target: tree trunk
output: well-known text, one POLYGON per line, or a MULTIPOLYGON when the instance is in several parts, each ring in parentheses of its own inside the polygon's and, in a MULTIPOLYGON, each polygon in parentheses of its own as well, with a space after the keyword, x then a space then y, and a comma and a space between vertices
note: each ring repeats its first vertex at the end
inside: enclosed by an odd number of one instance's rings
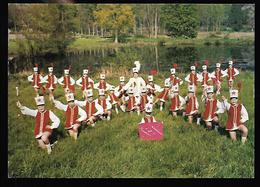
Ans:
POLYGON ((90 24, 88 24, 88 34, 90 37, 91 33, 90 24))
POLYGON ((159 57, 158 52, 158 48, 156 44, 155 47, 155 55, 156 59, 155 57, 156 61, 157 73, 159 73, 159 60, 158 62, 159 57))
POLYGON ((104 32, 102 26, 101 29, 101 37, 104 37, 104 32))
POLYGON ((93 23, 92 28, 92 32, 93 32, 92 34, 94 37, 95 33, 95 25, 93 23))
POLYGON ((97 36, 99 36, 98 27, 96 24, 96 30, 97 36))
POLYGON ((115 41, 113 42, 118 43, 118 30, 115 30, 115 41))
POLYGON ((157 14, 157 7, 155 10, 155 17, 154 30, 154 37, 157 38, 157 20, 158 14, 157 16, 158 12, 157 14))

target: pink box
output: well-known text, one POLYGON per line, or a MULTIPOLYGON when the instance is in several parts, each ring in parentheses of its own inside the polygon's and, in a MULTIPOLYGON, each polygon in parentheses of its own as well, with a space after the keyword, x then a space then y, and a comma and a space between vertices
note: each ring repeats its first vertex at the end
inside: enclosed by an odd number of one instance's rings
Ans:
POLYGON ((163 139, 163 134, 164 136, 163 129, 163 124, 158 122, 152 122, 148 123, 143 123, 139 124, 139 138, 142 140, 159 140, 163 139))

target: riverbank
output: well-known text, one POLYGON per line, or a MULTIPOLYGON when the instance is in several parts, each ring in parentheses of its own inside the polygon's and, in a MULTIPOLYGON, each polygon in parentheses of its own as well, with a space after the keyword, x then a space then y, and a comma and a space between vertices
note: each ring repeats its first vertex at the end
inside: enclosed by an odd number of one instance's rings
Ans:
MULTIPOLYGON (((158 108, 153 109, 156 120, 164 122, 164 139, 158 142, 140 141, 138 137, 137 123, 141 121, 142 116, 132 115, 120 112, 117 116, 114 112, 111 121, 102 121, 98 122, 95 128, 89 127, 83 129, 76 143, 69 137, 64 129, 64 112, 57 109, 50 103, 47 96, 45 96, 47 108, 52 110, 60 119, 61 123, 57 131, 58 143, 55 147, 51 155, 37 148, 37 144, 33 135, 34 123, 34 118, 27 116, 23 116, 14 103, 19 99, 22 104, 31 108, 35 108, 34 93, 30 83, 28 82, 25 74, 16 74, 9 77, 8 85, 8 176, 12 178, 28 177, 44 178, 42 177, 59 178, 85 178, 92 177, 103 178, 112 177, 114 178, 127 177, 185 178, 253 178, 255 174, 254 167, 255 160, 254 155, 255 124, 254 123, 254 73, 245 71, 239 74, 237 78, 242 79, 242 90, 240 93, 239 98, 248 110, 249 116, 249 120, 247 124, 249 131, 249 138, 245 145, 241 145, 240 141, 232 142, 223 128, 225 127, 226 113, 220 116, 220 123, 221 127, 219 132, 213 131, 206 131, 204 127, 194 124, 190 125, 181 117, 174 119, 168 113, 169 103, 166 104, 167 111, 160 112, 158 108), (20 90, 20 96, 16 97, 16 85, 20 90)), ((61 86, 58 86, 55 92, 55 98, 65 103, 65 98, 61 86)), ((118 84, 118 76, 114 73, 106 77, 108 82, 114 85, 118 84)), ((162 86, 165 76, 157 75, 154 78, 156 83, 162 86)), ((76 85, 76 99, 82 100, 82 94, 80 88, 76 85)), ((223 94, 228 98, 229 95, 226 80, 223 84, 223 94)), ((204 107, 200 100, 201 90, 200 85, 198 88, 198 99, 200 106, 200 111, 204 107)), ((180 93, 183 97, 187 90, 186 90, 187 83, 180 87, 180 93)), ((92 78, 96 81, 98 78, 98 73, 92 78)), ((97 95, 96 89, 94 93, 95 99, 97 95)), ((148 75, 141 74, 144 78, 148 75)))
MULTIPOLYGON (((223 32, 219 33, 207 32, 199 32, 197 38, 193 39, 177 38, 171 38, 167 36, 163 35, 159 35, 158 38, 136 37, 125 37, 121 43, 113 43, 113 38, 90 37, 84 36, 86 37, 78 37, 67 46, 67 52, 74 51, 78 51, 90 49, 101 48, 114 48, 128 46, 156 45, 175 46, 180 46, 185 45, 183 46, 204 45, 254 45, 254 32, 235 32, 231 33, 223 32)), ((17 40, 10 40, 8 44, 8 55, 18 55, 24 52, 19 47, 17 40)), ((25 46, 27 44, 22 45, 26 48, 29 48, 25 46)))

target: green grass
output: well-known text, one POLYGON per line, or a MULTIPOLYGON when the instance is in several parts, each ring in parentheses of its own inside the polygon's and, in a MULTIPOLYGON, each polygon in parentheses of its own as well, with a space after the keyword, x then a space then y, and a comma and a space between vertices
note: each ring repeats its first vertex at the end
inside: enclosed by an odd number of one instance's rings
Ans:
MULTIPOLYGON (((119 177, 135 177, 140 178, 144 177, 197 178, 207 178, 211 177, 222 178, 254 178, 254 99, 253 95, 254 83, 254 74, 251 72, 243 72, 238 76, 243 82, 243 86, 240 98, 248 111, 250 120, 246 123, 249 129, 249 135, 248 140, 244 146, 240 141, 232 142, 223 129, 220 133, 213 131, 206 131, 204 127, 194 124, 190 125, 183 118, 179 117, 174 120, 166 111, 160 112, 157 107, 154 111, 155 117, 158 121, 164 121, 164 139, 161 141, 140 141, 138 138, 138 124, 143 116, 131 115, 121 112, 117 115, 113 114, 111 121, 99 121, 95 128, 89 127, 83 129, 76 143, 67 134, 63 127, 65 119, 62 112, 52 106, 46 95, 46 107, 54 112, 60 118, 61 123, 58 129, 58 143, 50 156, 38 147, 33 133, 34 127, 34 118, 22 115, 18 117, 19 111, 15 103, 19 99, 23 105, 31 108, 35 108, 34 95, 34 91, 26 79, 26 75, 13 75, 9 78, 8 95, 8 173, 9 177, 27 177, 76 178, 111 177, 115 178, 119 177), (16 96, 15 86, 19 86, 20 90, 20 97, 16 96)), ((55 97, 60 101, 65 102, 62 89, 59 87, 55 92, 55 97)), ((168 76, 168 74, 155 76, 155 82, 162 85, 163 81, 162 77, 168 76)), ((115 84, 119 81, 117 76, 111 77, 107 76, 108 83, 115 84)), ((221 127, 225 127, 226 114, 222 114, 220 118, 221 127)), ((228 98, 228 91, 226 81, 223 86, 223 94, 228 98)), ((80 88, 76 87, 76 98, 81 100, 81 93, 80 88)), ((184 96, 186 92, 186 83, 181 88, 180 94, 184 96)), ((201 95, 201 88, 199 87, 198 99, 201 95)), ((169 103, 165 108, 169 109, 169 103)))

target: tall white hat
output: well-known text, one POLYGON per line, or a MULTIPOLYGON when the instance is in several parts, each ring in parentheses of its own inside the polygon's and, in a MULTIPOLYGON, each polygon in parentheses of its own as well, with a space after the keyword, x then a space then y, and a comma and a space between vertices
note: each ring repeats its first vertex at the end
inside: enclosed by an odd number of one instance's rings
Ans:
POLYGON ((88 74, 88 69, 83 69, 83 74, 88 74))
POLYGON ((191 70, 195 70, 197 68, 195 66, 191 66, 190 68, 191 70))
POLYGON ((67 102, 72 101, 74 101, 74 97, 73 93, 69 93, 65 95, 66 97, 67 102))
POLYGON ((148 81, 151 82, 153 81, 153 76, 151 75, 148 76, 148 81))
POLYGON ((195 91, 195 89, 193 85, 189 85, 188 90, 188 92, 190 92, 194 93, 195 91))
POLYGON ((68 75, 69 73, 69 69, 64 69, 64 74, 68 75))
POLYGON ((93 92, 92 89, 87 89, 89 90, 86 90, 87 97, 92 97, 93 96, 93 92))
POLYGON ((214 87, 212 86, 207 86, 207 93, 213 93, 214 91, 214 87))
POLYGON ((37 96, 39 97, 35 97, 35 101, 37 106, 42 105, 46 104, 45 103, 44 98, 44 96, 37 96))
POLYGON ((36 72, 38 72, 38 67, 33 67, 33 71, 36 72))
POLYGON ((53 72, 53 67, 48 67, 48 71, 51 72, 53 72))
POLYGON ((151 113, 153 110, 153 105, 149 103, 148 102, 145 106, 145 112, 151 113))
POLYGON ((106 90, 102 89, 97 90, 99 91, 99 96, 104 95, 105 95, 105 91, 106 90))
POLYGON ((220 68, 221 64, 220 63, 216 63, 216 67, 219 68, 220 68))
POLYGON ((138 69, 135 67, 133 68, 132 69, 133 73, 138 73, 138 69))
POLYGON ((176 70, 175 68, 171 68, 171 70, 170 68, 171 74, 175 74, 176 70))
POLYGON ((100 74, 100 79, 105 79, 105 74, 100 74))
POLYGON ((120 77, 120 82, 124 82, 125 81, 125 77, 123 76, 120 77))
POLYGON ((236 97, 237 99, 238 97, 238 90, 230 90, 230 98, 236 97))
POLYGON ((202 69, 205 70, 207 69, 207 65, 202 65, 202 69))
POLYGON ((231 59, 229 62, 229 65, 233 65, 233 61, 231 59))

